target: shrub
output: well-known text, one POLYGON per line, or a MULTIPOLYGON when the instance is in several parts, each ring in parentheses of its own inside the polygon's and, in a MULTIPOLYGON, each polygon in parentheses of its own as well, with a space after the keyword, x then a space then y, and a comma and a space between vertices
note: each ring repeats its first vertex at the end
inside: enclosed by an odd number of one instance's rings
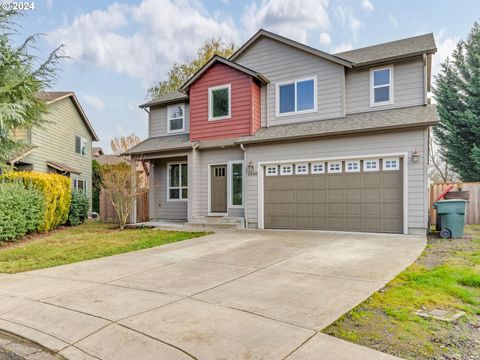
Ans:
POLYGON ((71 199, 70 210, 68 218, 68 223, 72 226, 76 226, 82 223, 86 220, 88 216, 89 204, 89 200, 87 196, 83 192, 73 191, 71 195, 71 199))
POLYGON ((22 236, 32 231, 36 231, 42 222, 45 208, 45 200, 42 193, 38 189, 32 188, 26 189, 21 182, 0 182, 0 242, 12 240, 19 236, 22 236))
POLYGON ((9 172, 0 177, 7 180, 21 180, 27 189, 34 188, 42 192, 45 200, 45 208, 43 220, 37 229, 40 231, 46 232, 66 222, 69 214, 71 198, 71 179, 62 175, 50 173, 51 174, 32 172, 9 172))

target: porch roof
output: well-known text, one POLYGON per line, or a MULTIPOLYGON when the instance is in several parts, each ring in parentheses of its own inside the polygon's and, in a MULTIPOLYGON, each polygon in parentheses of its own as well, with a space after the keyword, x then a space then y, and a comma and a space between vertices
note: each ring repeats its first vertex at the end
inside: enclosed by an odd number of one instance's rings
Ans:
POLYGON ((189 134, 181 134, 177 135, 171 135, 156 137, 149 138, 141 142, 125 152, 121 155, 138 155, 152 153, 169 151, 176 150, 180 150, 191 149, 193 144, 189 139, 189 134))

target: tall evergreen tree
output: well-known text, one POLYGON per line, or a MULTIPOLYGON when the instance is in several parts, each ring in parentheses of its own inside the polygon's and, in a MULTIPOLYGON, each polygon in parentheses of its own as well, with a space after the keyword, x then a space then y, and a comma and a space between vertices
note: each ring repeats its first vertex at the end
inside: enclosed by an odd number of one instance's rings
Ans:
POLYGON ((61 58, 60 47, 55 50, 42 63, 31 51, 39 35, 28 36, 21 46, 15 46, 13 38, 17 33, 17 27, 15 19, 22 15, 14 11, 5 11, 0 6, 0 170, 11 156, 22 144, 12 136, 14 130, 22 129, 28 130, 43 123, 42 114, 47 112, 47 105, 38 99, 37 93, 45 89, 52 84, 55 76, 56 66, 61 58))
POLYGON ((433 91, 438 104, 438 111, 440 118, 440 124, 433 130, 441 149, 441 155, 448 162, 463 181, 480 181, 480 24, 476 21, 466 40, 459 42, 450 59, 446 60, 436 78, 436 84, 433 91))

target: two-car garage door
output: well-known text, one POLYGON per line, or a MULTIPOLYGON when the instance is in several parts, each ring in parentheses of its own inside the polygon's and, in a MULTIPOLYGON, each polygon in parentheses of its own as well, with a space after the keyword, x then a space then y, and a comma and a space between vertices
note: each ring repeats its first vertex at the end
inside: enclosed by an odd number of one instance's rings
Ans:
POLYGON ((373 159, 305 162, 274 164, 264 166, 264 227, 282 229, 317 229, 328 230, 403 233, 403 160, 399 158, 379 158, 373 159))

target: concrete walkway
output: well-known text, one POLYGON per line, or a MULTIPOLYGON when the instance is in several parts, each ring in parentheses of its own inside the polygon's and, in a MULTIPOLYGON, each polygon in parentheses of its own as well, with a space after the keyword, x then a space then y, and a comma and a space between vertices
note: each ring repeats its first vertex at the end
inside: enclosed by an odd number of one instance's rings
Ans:
POLYGON ((218 233, 205 237, 121 255, 14 275, 0 275, 0 328, 33 341, 70 359, 236 359, 325 359, 395 359, 390 356, 319 333, 325 327, 376 291, 416 259, 426 245, 426 238, 398 235, 295 231, 234 231, 218 233))

